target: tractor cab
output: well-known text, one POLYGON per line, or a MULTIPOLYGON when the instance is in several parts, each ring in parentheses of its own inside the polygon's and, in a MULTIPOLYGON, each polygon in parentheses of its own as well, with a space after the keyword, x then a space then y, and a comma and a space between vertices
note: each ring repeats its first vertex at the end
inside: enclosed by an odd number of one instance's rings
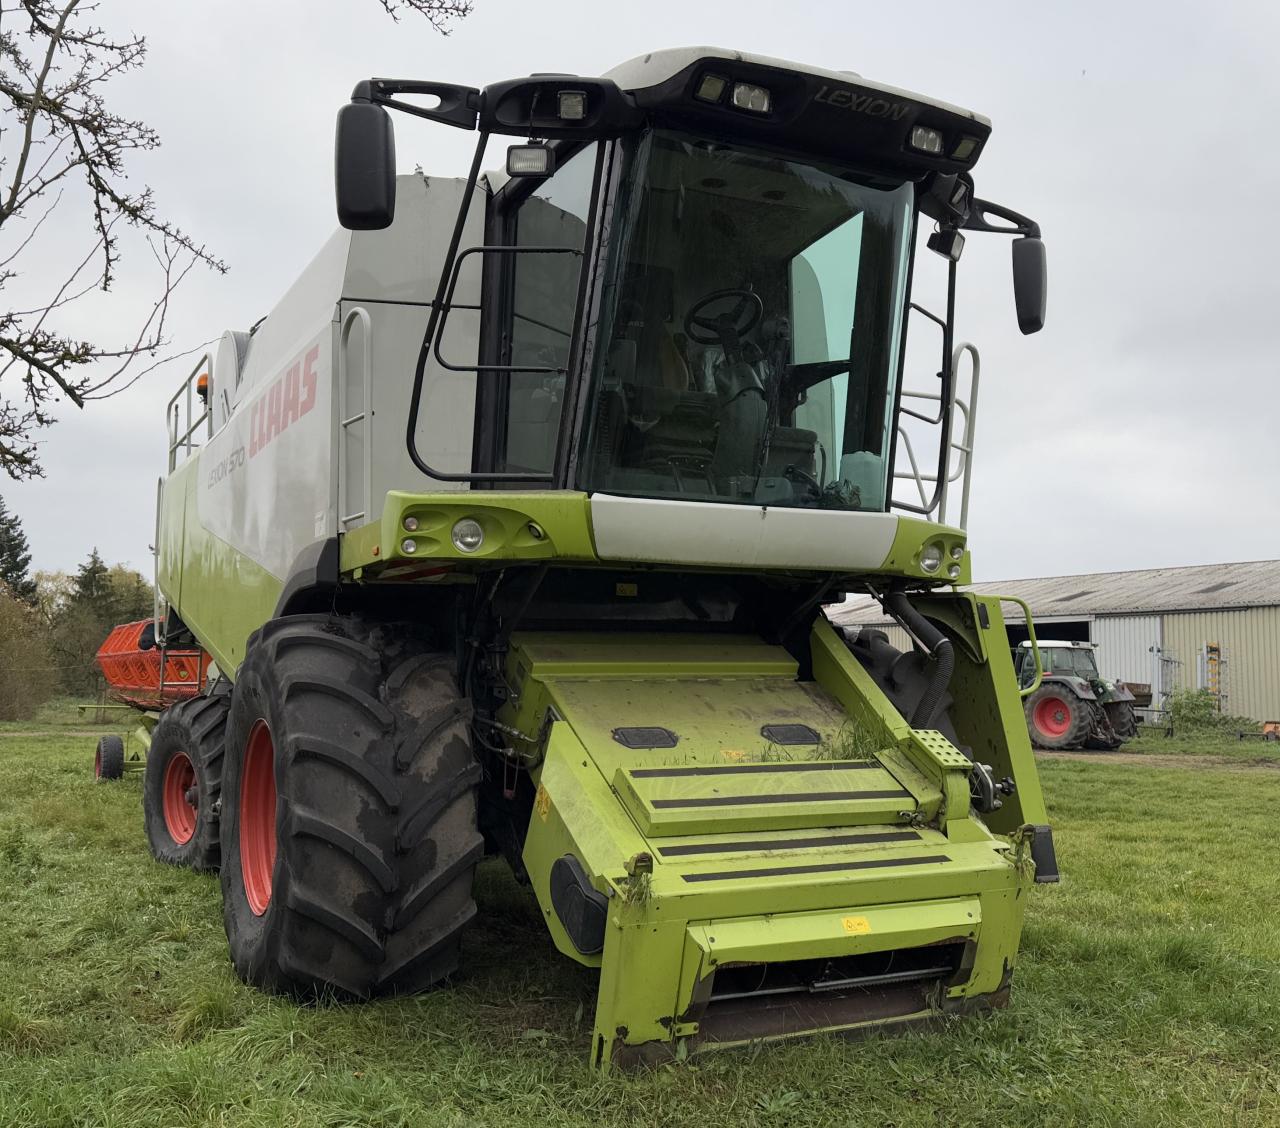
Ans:
MULTIPOLYGON (((1101 681, 1096 661, 1095 647, 1092 643, 1059 641, 1047 642, 1041 641, 1038 647, 1044 677, 1059 677, 1078 678, 1090 683, 1101 681)), ((1014 666, 1022 689, 1029 686, 1035 681, 1035 664, 1030 641, 1025 641, 1013 650, 1014 666)))

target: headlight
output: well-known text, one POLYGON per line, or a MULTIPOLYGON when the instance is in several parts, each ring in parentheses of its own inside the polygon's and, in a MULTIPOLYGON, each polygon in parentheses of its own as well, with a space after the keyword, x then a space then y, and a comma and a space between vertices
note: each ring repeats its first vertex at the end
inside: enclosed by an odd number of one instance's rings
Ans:
POLYGON ((464 518, 455 523, 452 529, 451 537, 454 545, 459 551, 468 554, 476 551, 482 546, 484 539, 484 530, 478 522, 470 518, 464 518))
POLYGON ((732 101, 735 107, 757 113, 766 114, 770 112, 771 106, 771 99, 770 92, 765 88, 756 85, 745 83, 736 83, 733 88, 732 101))
POLYGON ((958 579, 961 573, 961 567, 957 564, 953 564, 948 567, 947 572, 948 576, 953 580, 958 579))
POLYGON ((939 569, 943 556, 943 549, 941 544, 937 542, 931 542, 922 549, 920 556, 920 568, 927 573, 934 573, 939 569))

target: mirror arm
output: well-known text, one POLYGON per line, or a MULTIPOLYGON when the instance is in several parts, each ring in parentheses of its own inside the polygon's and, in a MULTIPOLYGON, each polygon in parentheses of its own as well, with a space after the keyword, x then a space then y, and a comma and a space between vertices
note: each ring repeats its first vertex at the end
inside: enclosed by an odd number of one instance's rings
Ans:
POLYGON ((357 83, 351 95, 351 102, 367 102, 463 129, 474 130, 477 126, 481 93, 479 89, 446 83, 412 80, 398 80, 374 78, 357 83), (397 94, 417 94, 439 98, 439 105, 433 108, 426 108, 396 99, 397 94))
POLYGON ((1039 238, 1041 234, 1039 226, 1036 222, 1006 207, 984 200, 974 198, 969 216, 961 226, 965 230, 1016 235, 1026 237, 1039 238), (1006 221, 1004 224, 990 222, 989 216, 1006 221))

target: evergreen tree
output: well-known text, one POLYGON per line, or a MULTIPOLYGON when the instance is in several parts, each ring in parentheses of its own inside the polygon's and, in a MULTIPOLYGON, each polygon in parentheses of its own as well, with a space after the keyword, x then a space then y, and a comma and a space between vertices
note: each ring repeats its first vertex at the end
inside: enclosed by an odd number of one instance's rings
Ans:
POLYGON ((28 572, 31 556, 27 539, 17 515, 9 513, 2 498, 0 498, 0 584, 7 588, 15 597, 34 606, 36 599, 36 583, 28 572))
POLYGON ((92 550, 89 559, 83 564, 79 566, 74 581, 75 591, 72 599, 76 603, 99 604, 110 594, 108 576, 109 570, 97 551, 96 546, 92 550))

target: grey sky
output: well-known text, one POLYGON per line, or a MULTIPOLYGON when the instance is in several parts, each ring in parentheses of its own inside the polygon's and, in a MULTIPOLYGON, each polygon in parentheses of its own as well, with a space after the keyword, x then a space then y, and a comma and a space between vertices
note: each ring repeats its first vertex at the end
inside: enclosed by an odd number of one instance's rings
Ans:
MULTIPOLYGON (((984 579, 1280 556, 1279 236, 1268 207, 1280 191, 1280 70, 1273 65, 1280 9, 1266 4, 893 5, 659 0, 627 5, 579 0, 476 0, 476 11, 445 40, 416 17, 393 24, 374 0, 175 3, 170 0, 104 1, 99 17, 110 27, 147 34, 152 52, 144 70, 116 82, 110 106, 158 129, 164 147, 132 162, 132 180, 155 188, 161 209, 230 263, 230 274, 194 273, 180 292, 170 326, 183 347, 250 324, 266 313, 334 227, 331 166, 333 117, 357 79, 374 75, 435 78, 477 85, 542 70, 594 74, 653 48, 707 43, 848 70, 975 109, 992 118, 995 132, 975 173, 979 194, 1037 218, 1050 249, 1049 325, 1039 336, 1020 337, 1013 312, 1007 239, 971 237, 962 263, 959 334, 983 350, 983 378, 970 526, 976 576, 984 579)), ((164 466, 163 405, 186 370, 181 363, 82 413, 67 407, 42 446, 47 479, 19 485, 0 480, 0 492, 23 519, 38 568, 72 568, 92 547, 149 572, 155 483, 164 466)), ((401 166, 462 175, 474 135, 396 118, 401 166)), ((125 269, 115 299, 96 314, 107 323, 150 294, 147 271, 125 269)), ((88 233, 88 221, 68 212, 59 239, 88 233)))

